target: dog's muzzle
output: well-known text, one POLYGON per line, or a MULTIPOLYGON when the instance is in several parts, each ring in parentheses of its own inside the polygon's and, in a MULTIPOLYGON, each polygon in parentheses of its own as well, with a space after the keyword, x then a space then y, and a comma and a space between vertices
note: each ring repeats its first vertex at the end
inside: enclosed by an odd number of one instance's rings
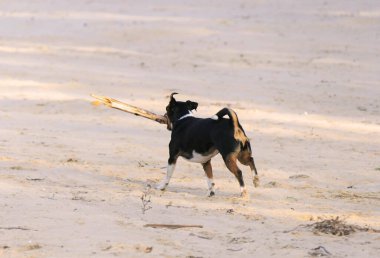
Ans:
POLYGON ((166 112, 164 115, 165 119, 166 117, 167 124, 167 128, 170 132, 172 129, 172 125, 170 120, 166 112))

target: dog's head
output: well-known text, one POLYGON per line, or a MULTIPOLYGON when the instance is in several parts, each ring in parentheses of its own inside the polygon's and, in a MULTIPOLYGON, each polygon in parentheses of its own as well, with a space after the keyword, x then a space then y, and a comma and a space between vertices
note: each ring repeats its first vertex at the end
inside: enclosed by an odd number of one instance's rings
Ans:
POLYGON ((169 103, 166 108, 166 112, 165 116, 167 117, 167 128, 168 130, 172 130, 173 124, 179 119, 184 116, 191 113, 192 110, 196 110, 198 106, 198 103, 188 100, 186 102, 176 101, 174 97, 174 95, 179 93, 173 93, 170 95, 170 99, 169 103))

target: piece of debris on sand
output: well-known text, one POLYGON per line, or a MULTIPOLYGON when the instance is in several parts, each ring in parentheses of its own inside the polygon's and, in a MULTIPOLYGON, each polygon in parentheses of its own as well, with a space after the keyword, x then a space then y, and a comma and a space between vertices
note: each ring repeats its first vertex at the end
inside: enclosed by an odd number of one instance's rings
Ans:
POLYGON ((361 227, 357 225, 354 225, 348 224, 337 216, 336 218, 323 220, 306 226, 312 228, 313 233, 318 234, 322 233, 326 234, 330 234, 340 236, 345 236, 351 234, 355 232, 371 232, 380 233, 380 230, 373 229, 369 227, 361 227))
POLYGON ((324 219, 314 223, 305 225, 305 224, 298 225, 296 228, 289 230, 283 231, 283 233, 288 233, 299 230, 299 228, 311 228, 312 232, 317 235, 324 234, 329 234, 337 236, 346 236, 356 232, 361 232, 380 233, 380 230, 374 229, 370 227, 366 226, 362 227, 357 225, 348 224, 338 216, 331 219, 324 219))
POLYGON ((309 253, 309 255, 313 257, 330 256, 331 254, 326 248, 322 246, 318 246, 318 247, 312 249, 309 253))

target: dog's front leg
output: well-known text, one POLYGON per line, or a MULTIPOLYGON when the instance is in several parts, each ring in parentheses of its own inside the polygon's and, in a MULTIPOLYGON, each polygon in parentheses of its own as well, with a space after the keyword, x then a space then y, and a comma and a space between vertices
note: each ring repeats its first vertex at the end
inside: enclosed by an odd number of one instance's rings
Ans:
POLYGON ((208 196, 211 197, 215 195, 214 185, 215 187, 215 185, 213 181, 213 175, 211 163, 211 160, 210 160, 205 163, 202 164, 204 170, 207 178, 208 188, 209 192, 208 196))
POLYGON ((163 191, 168 185, 173 174, 176 164, 176 162, 177 158, 174 158, 170 157, 168 161, 167 172, 167 173, 164 179, 157 185, 156 189, 161 190, 163 191))

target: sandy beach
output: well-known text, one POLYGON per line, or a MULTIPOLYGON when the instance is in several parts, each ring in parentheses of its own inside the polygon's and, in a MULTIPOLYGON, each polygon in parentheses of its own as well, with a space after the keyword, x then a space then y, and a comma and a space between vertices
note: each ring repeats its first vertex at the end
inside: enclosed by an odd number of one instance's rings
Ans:
POLYGON ((259 257, 378 257, 380 250, 380 111, 380 2, 375 0, 356 1, 228 0, 197 1, 55 0, 0 0, 0 257, 259 257), (241 199, 239 186, 219 155, 212 160, 217 196, 207 198, 207 182, 201 165, 180 159, 168 189, 162 192, 153 188, 166 174, 170 133, 163 125, 113 109, 92 104, 91 93, 109 96, 163 115, 172 91, 180 93, 177 99, 198 101, 197 117, 210 117, 226 105, 235 110, 253 146, 253 153, 260 177, 260 187, 254 188, 248 167, 241 166, 250 197, 241 199), (316 227, 337 217, 349 230, 333 234, 316 227), (173 229, 145 227, 148 224, 171 224, 198 225, 203 227, 173 229))

